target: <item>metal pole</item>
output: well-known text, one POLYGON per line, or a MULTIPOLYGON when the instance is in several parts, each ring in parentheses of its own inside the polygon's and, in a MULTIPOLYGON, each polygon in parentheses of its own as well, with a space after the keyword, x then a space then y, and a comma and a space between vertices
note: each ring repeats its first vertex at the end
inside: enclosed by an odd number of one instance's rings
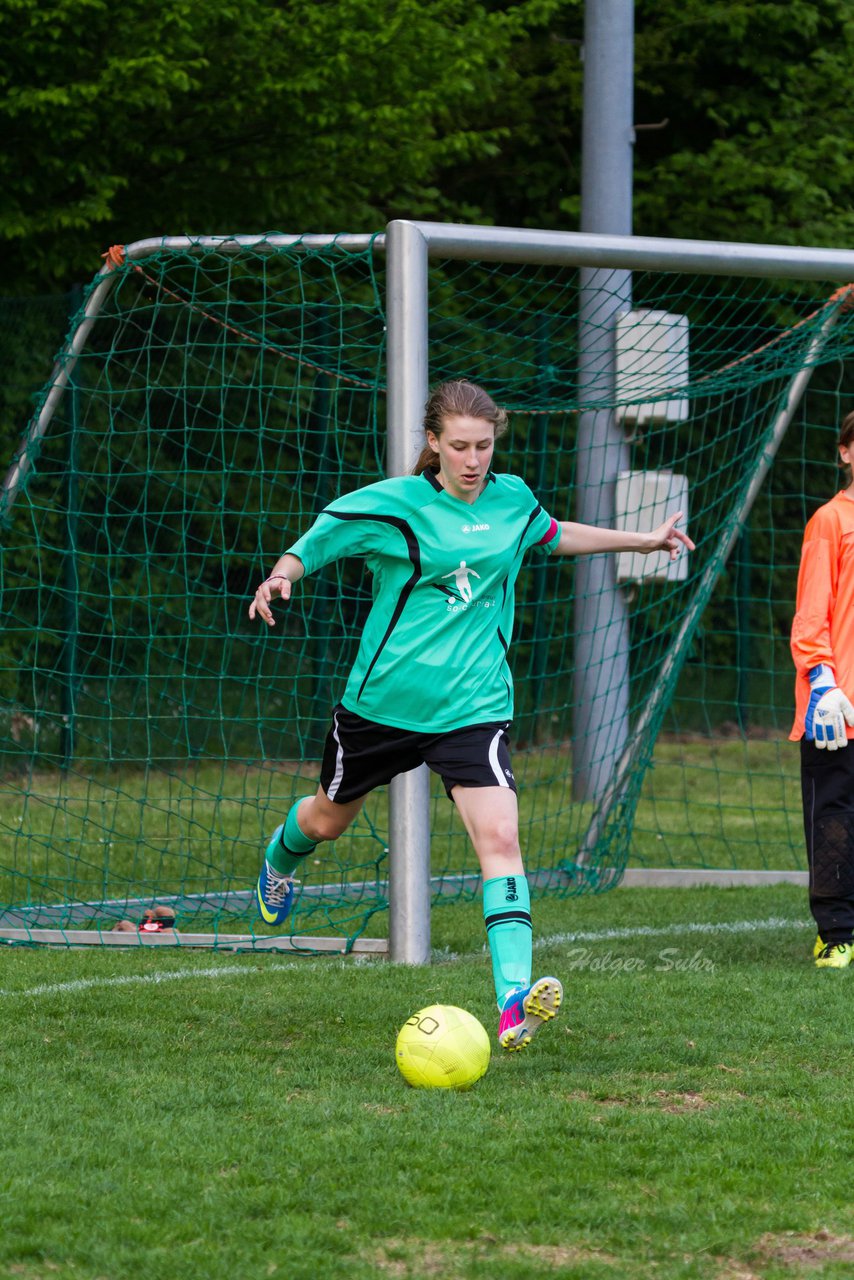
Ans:
MULTIPOLYGON (((403 475, 411 470, 422 441, 423 411, 428 392, 428 253, 425 238, 411 222, 395 221, 388 225, 386 243, 387 255, 388 475, 403 475)), ((390 918, 389 950, 391 961, 422 965, 430 959, 430 792, 428 771, 425 765, 397 777, 389 788, 389 884, 390 918)))
MULTIPOLYGON (((540 558, 530 567, 531 585, 534 608, 530 672, 531 676, 532 698, 530 721, 532 742, 540 743, 549 739, 551 711, 546 695, 549 642, 546 632, 546 612, 545 607, 548 578, 554 570, 540 558)), ((535 414, 532 425, 531 438, 536 460, 534 493, 550 513, 554 509, 553 497, 554 483, 549 481, 548 433, 550 418, 546 413, 535 414)), ((544 313, 538 317, 536 325, 536 349, 537 381, 540 398, 545 402, 551 393, 553 370, 551 359, 551 329, 548 315, 544 313)))
MULTIPOLYGON (((616 557, 599 555, 580 559, 575 567, 574 656, 573 783, 575 799, 595 799, 605 789, 628 737, 629 631, 627 606, 616 580, 616 557)), ((581 231, 630 235, 632 227, 633 62, 633 0, 588 0, 585 11, 581 231)), ((615 398, 614 332, 617 316, 630 308, 631 273, 588 267, 580 270, 578 394, 581 406, 577 444, 577 519, 582 523, 612 527, 615 519, 615 490, 618 473, 629 468, 628 447, 612 408, 593 408, 597 402, 613 405, 615 398)))
MULTIPOLYGON (((333 661, 330 651, 330 621, 335 590, 325 575, 319 575, 315 585, 315 602, 311 627, 310 649, 312 654, 313 686, 312 690, 313 722, 320 725, 327 718, 333 661)), ((333 469, 330 465, 332 449, 331 388, 329 375, 319 369, 315 377, 309 413, 309 432, 310 450, 316 458, 317 479, 315 489, 314 513, 315 519, 334 497, 332 481, 333 469)), ((321 307, 315 319, 314 333, 318 348, 318 363, 323 366, 332 337, 326 311, 321 307)))
MULTIPOLYGON (((746 277, 767 277, 834 282, 854 279, 854 250, 647 237, 439 223, 415 222, 427 241, 431 257, 450 259, 611 268, 633 270, 679 272, 746 277)), ((372 242, 378 251, 385 247, 381 235, 372 242)))
POLYGON ((25 483, 53 415, 61 401, 80 355, 85 348, 90 331, 115 283, 116 276, 112 269, 104 267, 96 278, 98 282, 90 295, 78 326, 57 360, 52 374, 49 391, 39 412, 29 425, 14 461, 0 487, 0 523, 7 519, 14 501, 25 483))

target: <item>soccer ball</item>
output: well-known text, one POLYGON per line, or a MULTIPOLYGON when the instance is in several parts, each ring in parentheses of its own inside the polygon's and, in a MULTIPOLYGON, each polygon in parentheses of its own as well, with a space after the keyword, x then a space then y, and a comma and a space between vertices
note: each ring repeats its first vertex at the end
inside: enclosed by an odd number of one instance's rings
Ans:
POLYGON ((412 1015, 399 1031, 396 1044, 396 1059, 398 1067, 405 1080, 413 1087, 467 1089, 485 1074, 489 1065, 491 1051, 489 1037, 484 1027, 473 1015, 458 1007, 434 1004, 412 1015))

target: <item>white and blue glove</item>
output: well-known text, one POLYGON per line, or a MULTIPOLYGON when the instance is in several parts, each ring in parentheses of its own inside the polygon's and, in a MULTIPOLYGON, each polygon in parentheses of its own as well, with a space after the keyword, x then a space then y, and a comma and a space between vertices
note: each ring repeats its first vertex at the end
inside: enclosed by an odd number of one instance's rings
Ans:
POLYGON ((829 666, 820 664, 808 673, 811 691, 805 719, 805 734, 808 740, 814 741, 816 747, 832 750, 847 746, 846 724, 854 728, 854 707, 842 690, 837 686, 835 674, 829 666))

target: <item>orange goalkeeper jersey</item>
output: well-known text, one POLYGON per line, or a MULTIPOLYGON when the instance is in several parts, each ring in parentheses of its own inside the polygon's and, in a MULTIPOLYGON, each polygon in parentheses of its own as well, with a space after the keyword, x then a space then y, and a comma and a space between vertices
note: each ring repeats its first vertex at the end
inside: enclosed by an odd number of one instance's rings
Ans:
MULTIPOLYGON (((797 673, 795 691, 796 712, 790 740, 803 738, 805 717, 810 695, 808 672, 819 664, 828 664, 835 673, 838 687, 854 700, 854 499, 841 492, 814 513, 805 528, 797 588, 796 610, 791 633, 791 649, 797 673)), ((848 739, 854 738, 854 729, 846 726, 848 739)))

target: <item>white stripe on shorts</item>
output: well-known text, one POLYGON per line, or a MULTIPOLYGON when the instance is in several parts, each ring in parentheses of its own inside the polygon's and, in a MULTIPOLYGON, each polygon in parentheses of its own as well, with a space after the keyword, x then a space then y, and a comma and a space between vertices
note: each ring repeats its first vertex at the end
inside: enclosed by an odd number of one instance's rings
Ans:
POLYGON ((489 763, 496 778, 498 785, 509 789, 509 783, 503 773, 500 766, 498 756, 498 747, 504 731, 502 727, 494 736, 490 744, 488 754, 489 763))
POLYGON ((340 741, 338 729, 338 714, 336 711, 333 716, 333 736, 337 744, 336 763, 335 771, 327 794, 328 800, 334 800, 336 794, 342 783, 344 770, 343 765, 343 749, 340 741))

